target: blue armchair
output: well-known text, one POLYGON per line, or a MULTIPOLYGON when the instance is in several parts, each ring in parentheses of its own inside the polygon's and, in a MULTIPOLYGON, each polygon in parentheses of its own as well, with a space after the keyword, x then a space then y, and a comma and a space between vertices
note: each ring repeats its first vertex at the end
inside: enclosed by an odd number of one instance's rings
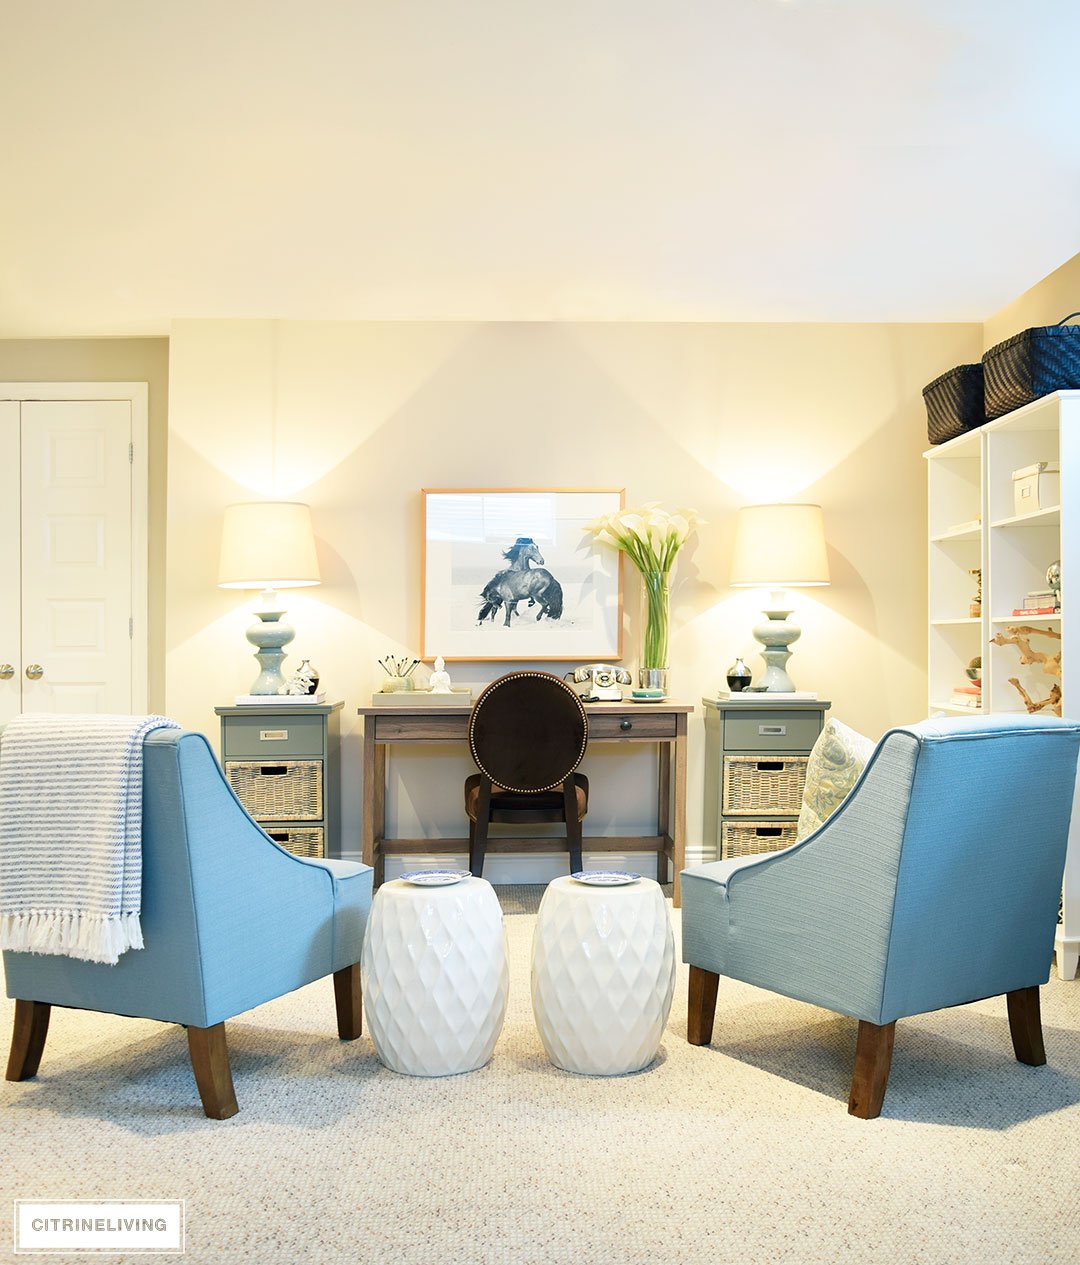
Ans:
POLYGON ((1080 724, 1044 717, 990 716, 925 722, 886 733, 847 800, 821 828, 785 851, 708 864, 682 872, 683 957, 690 965, 688 1040, 702 1046, 711 1041, 719 976, 723 975, 856 1018, 859 1028, 848 1112, 865 1119, 879 1116, 887 1085, 897 1019, 1005 993, 1015 1056, 1034 1067, 1045 1063, 1037 988, 1048 979, 1080 744, 1080 724))
POLYGON ((353 1040, 361 1033, 360 962, 363 936, 372 897, 372 869, 354 862, 302 860, 276 845, 252 820, 230 789, 204 736, 177 730, 158 730, 144 744, 142 929, 146 948, 125 952, 115 966, 5 950, 6 995, 17 1000, 7 1080, 24 1080, 37 1074, 53 1005, 162 1020, 186 1026, 192 1066, 206 1115, 221 1120, 237 1112, 225 1033, 225 1020, 332 973, 340 1039, 353 1040))

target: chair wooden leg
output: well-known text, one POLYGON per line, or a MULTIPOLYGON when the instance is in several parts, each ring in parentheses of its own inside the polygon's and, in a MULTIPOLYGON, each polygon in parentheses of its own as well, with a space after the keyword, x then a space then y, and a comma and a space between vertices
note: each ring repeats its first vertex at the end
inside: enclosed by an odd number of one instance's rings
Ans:
POLYGON ((355 963, 334 973, 333 977, 339 1039, 345 1041, 353 1040, 362 1036, 362 992, 360 963, 355 963))
POLYGON ((38 1071, 48 1031, 51 1009, 49 1004, 19 999, 15 1001, 15 1013, 12 1040, 6 1074, 6 1079, 10 1081, 21 1081, 34 1077, 38 1071))
POLYGON ((1016 1060, 1031 1066, 1043 1066, 1046 1062, 1046 1057, 1041 1026, 1040 989, 1036 986, 1011 992, 1006 995, 1010 1031, 1016 1060))
POLYGON ((234 1091, 225 1032, 225 1024, 221 1022, 208 1028, 189 1026, 187 1030, 190 1056, 195 1078, 206 1116, 212 1119, 228 1119, 239 1111, 234 1091))
POLYGON ((563 789, 564 811, 571 873, 578 873, 584 869, 582 855, 582 826, 578 811, 577 788, 575 779, 572 775, 564 784, 563 789))
POLYGON ((890 1072, 895 1032, 895 1021, 885 1025, 877 1025, 867 1021, 859 1021, 855 1062, 850 1091, 848 1113, 862 1119, 873 1119, 880 1115, 890 1072))
POLYGON ((483 777, 481 781, 475 810, 476 816, 470 830, 470 860, 469 869, 473 876, 482 878, 490 820, 492 784, 489 778, 483 777))
POLYGON ((712 1038, 719 979, 717 974, 691 964, 689 974, 688 1023, 687 1036, 688 1042, 693 1045, 708 1045, 712 1038))

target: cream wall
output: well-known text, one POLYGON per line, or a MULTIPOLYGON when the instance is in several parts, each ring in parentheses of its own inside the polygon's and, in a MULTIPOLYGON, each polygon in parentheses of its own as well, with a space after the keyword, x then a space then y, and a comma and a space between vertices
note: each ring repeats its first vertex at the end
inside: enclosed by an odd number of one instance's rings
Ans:
POLYGON ((1063 265, 997 313, 987 319, 984 325, 984 350, 1029 327, 1055 324, 1067 315, 1080 309, 1080 255, 1076 255, 1063 265))
POLYGON ((81 382, 131 381, 148 383, 149 414, 148 641, 149 684, 148 701, 152 712, 165 708, 165 621, 166 491, 167 472, 169 340, 162 338, 0 340, 0 381, 81 382))
MULTIPOLYGON (((708 521, 680 557, 674 581, 673 687, 692 702, 716 691, 736 654, 760 668, 749 631, 759 608, 754 594, 726 587, 736 507, 768 499, 809 499, 823 504, 834 584, 798 598, 804 633, 792 665, 796 682, 834 700, 833 713, 870 735, 923 714, 925 694, 925 421, 920 388, 947 366, 979 357, 982 329, 976 325, 423 324, 177 321, 171 337, 166 682, 168 711, 186 725, 215 733, 213 706, 246 689, 255 669, 244 635, 251 603, 214 585, 222 511, 232 500, 291 496, 311 503, 325 583, 318 589, 288 594, 297 656, 313 658, 331 695, 345 698, 346 770, 343 804, 345 852, 356 852, 360 825, 358 708, 379 684, 378 655, 416 649, 419 619, 420 487, 624 485, 629 501, 696 506, 708 521)), ((461 834, 461 780, 469 768, 464 756, 416 749, 396 759, 388 803, 391 834, 461 834)), ((648 752, 626 759, 606 748, 588 754, 595 787, 589 827, 613 833, 648 828, 654 760, 648 752)), ((691 726, 688 833, 691 856, 701 846, 703 734, 700 709, 691 726)), ((635 664, 639 628, 636 573, 627 569, 625 663, 635 664)), ((455 679, 480 684, 504 670, 503 665, 455 665, 455 679)))

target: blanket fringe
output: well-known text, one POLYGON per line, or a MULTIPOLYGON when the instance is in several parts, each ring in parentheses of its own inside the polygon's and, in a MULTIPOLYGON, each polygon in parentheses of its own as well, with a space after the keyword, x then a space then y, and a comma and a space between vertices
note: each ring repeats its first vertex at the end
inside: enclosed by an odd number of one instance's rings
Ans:
POLYGON ((123 951, 144 948, 139 914, 131 912, 115 915, 71 911, 65 912, 28 912, 0 914, 0 949, 47 955, 62 955, 86 961, 115 965, 123 951))

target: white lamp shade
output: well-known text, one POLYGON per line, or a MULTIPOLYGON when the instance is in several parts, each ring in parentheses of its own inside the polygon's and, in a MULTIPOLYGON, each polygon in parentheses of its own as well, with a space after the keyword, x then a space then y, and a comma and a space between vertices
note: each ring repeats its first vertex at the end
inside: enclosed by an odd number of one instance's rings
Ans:
POLYGON ((225 511, 219 569, 218 587, 259 589, 315 586, 321 581, 309 507, 303 503, 259 502, 231 505, 225 511))
POLYGON ((827 585, 830 580, 821 506, 811 504, 747 506, 739 510, 730 585, 740 587, 774 587, 778 588, 827 585))

